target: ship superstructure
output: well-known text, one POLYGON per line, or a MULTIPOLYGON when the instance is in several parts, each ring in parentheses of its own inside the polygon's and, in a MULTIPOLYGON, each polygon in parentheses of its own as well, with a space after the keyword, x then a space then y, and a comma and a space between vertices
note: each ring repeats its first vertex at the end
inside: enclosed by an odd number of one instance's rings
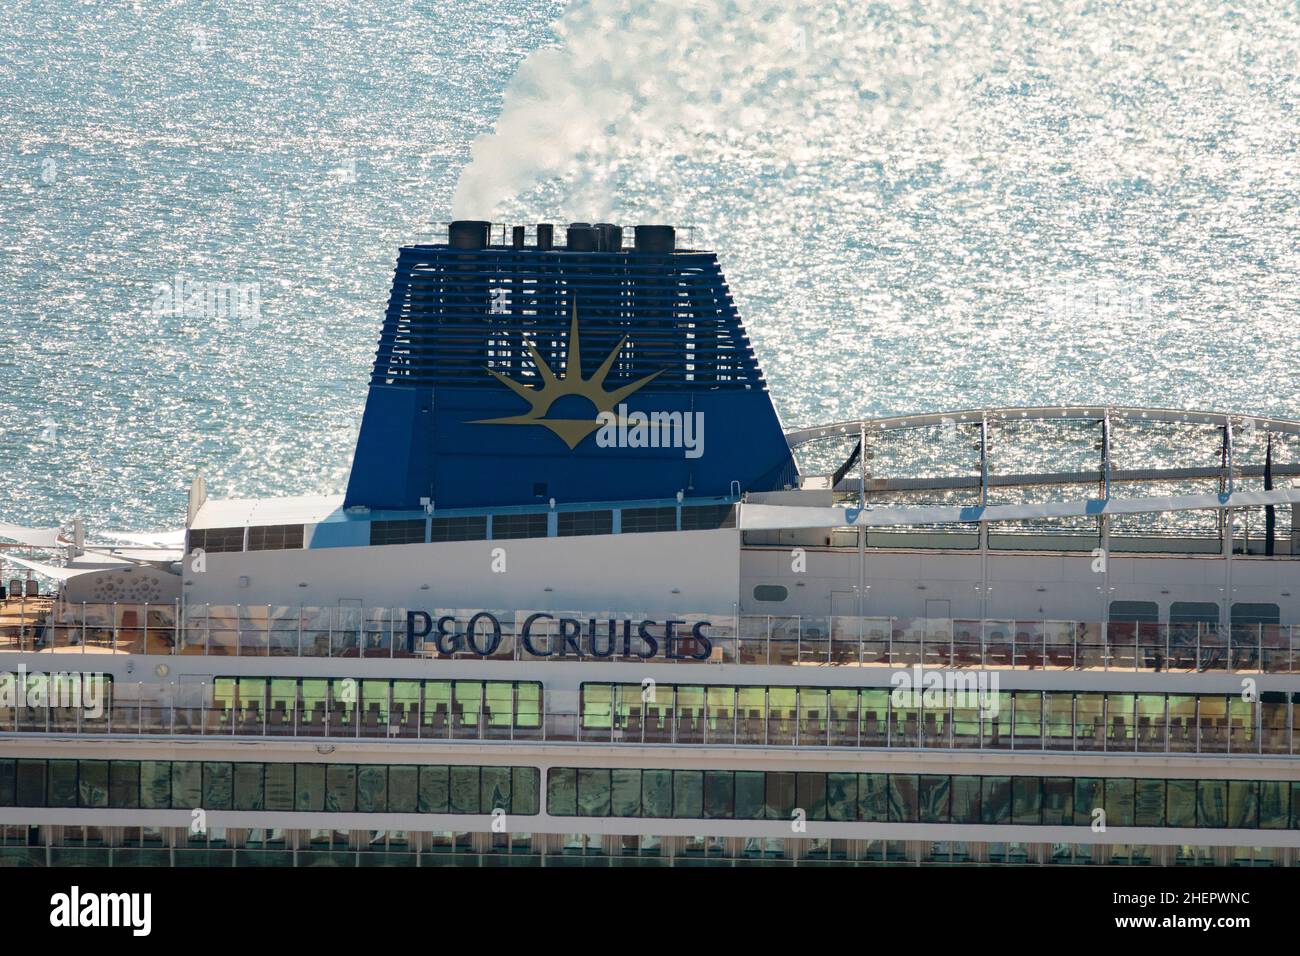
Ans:
POLYGON ((673 227, 574 224, 565 229, 452 222, 445 242, 401 249, 348 486, 342 495, 222 501, 193 481, 184 536, 95 544, 81 530, 0 528, 17 542, 0 561, 57 582, 51 594, 8 593, 0 622, 0 863, 542 864, 818 863, 1296 863, 1300 831, 1300 739, 1295 733, 1300 671, 1300 422, 1219 413, 1093 406, 969 410, 784 429, 714 253, 678 247, 673 227))

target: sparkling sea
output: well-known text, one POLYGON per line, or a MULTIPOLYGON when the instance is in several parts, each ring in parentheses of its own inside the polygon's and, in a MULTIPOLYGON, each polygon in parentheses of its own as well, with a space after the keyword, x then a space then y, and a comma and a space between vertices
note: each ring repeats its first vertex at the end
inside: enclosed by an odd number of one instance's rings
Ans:
POLYGON ((50 525, 84 515, 91 530, 179 528, 194 473, 219 497, 322 493, 343 490, 398 245, 432 239, 452 215, 512 221, 674 222, 719 256, 786 426, 854 417, 1018 404, 1117 403, 1300 417, 1300 5, 1183 3, 878 3, 753 0, 448 0, 441 2, 2 2, 0 6, 0 520, 50 525), (177 281, 209 284, 246 310, 176 307, 177 281))

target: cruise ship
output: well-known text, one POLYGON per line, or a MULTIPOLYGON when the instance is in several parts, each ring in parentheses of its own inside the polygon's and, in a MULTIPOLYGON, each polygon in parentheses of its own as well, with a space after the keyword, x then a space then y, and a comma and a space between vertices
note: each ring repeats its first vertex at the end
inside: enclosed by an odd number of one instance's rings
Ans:
POLYGON ((1300 422, 1221 412, 1104 406, 981 408, 784 428, 715 253, 682 245, 671 225, 455 223, 435 242, 400 249, 345 493, 251 500, 211 497, 201 475, 177 475, 190 489, 183 530, 113 535, 78 517, 55 529, 1 524, 0 687, 0 864, 14 866, 453 866, 1296 865, 1300 859, 1300 422))

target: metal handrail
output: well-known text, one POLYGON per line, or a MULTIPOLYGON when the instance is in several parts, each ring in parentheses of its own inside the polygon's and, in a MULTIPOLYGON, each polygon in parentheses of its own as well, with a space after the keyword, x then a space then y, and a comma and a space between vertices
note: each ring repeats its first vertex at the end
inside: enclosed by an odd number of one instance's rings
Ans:
MULTIPOLYGON (((893 667, 986 668, 1171 672, 1300 673, 1300 625, 1186 623, 1182 624, 899 617, 732 615, 679 614, 677 619, 708 620, 712 650, 706 659, 654 657, 654 663, 893 667)), ((527 611, 500 611, 502 644, 486 659, 462 647, 445 654, 427 639, 406 651, 406 609, 290 606, 99 604, 60 602, 29 614, 23 600, 16 625, 0 626, 0 652, 54 652, 61 661, 66 654, 115 653, 176 656, 475 659, 541 662, 583 660, 646 664, 646 658, 615 645, 611 656, 575 655, 557 640, 552 620, 534 630, 532 643, 553 653, 533 656, 517 638, 527 611)), ((431 613, 454 616, 462 625, 475 612, 446 608, 431 613)), ((574 612, 574 618, 604 620, 610 612, 574 612)), ((654 616, 629 614, 635 620, 654 616)))
POLYGON ((214 701, 210 684, 184 688, 202 694, 197 702, 178 702, 176 685, 134 683, 135 698, 117 698, 95 719, 79 708, 14 709, 9 726, 0 726, 0 738, 30 734, 354 741, 551 742, 591 744, 756 747, 1197 754, 1286 757, 1299 749, 1292 706, 1283 702, 1284 727, 1266 725, 1260 701, 1244 701, 1248 715, 1234 714, 1226 705, 1229 694, 1171 696, 1191 699, 1191 712, 1176 713, 1168 694, 1155 715, 1136 713, 1134 702, 1141 694, 1093 692, 1099 700, 1096 711, 1083 708, 1075 691, 1009 691, 1005 712, 989 715, 967 713, 945 701, 936 707, 923 701, 898 706, 886 690, 880 710, 854 702, 850 716, 834 716, 823 694, 812 711, 802 698, 810 688, 788 688, 794 695, 783 708, 766 696, 759 717, 743 714, 737 699, 718 712, 705 702, 696 708, 673 703, 671 686, 662 711, 641 707, 634 716, 612 708, 586 712, 548 711, 543 697, 535 708, 497 716, 483 705, 469 722, 461 712, 432 711, 418 702, 414 708, 374 702, 367 711, 376 721, 363 720, 363 708, 355 702, 308 708, 309 700, 298 698, 287 720, 272 721, 270 708, 214 701), (1066 694, 1072 706, 1068 713, 1051 713, 1043 705, 1043 694, 1066 694), (1203 711, 1202 700, 1213 698, 1226 706, 1203 711), (1127 699, 1127 706, 1118 712, 1111 710, 1113 698, 1127 699), (147 699, 144 687, 168 691, 147 699), (1021 704, 1033 697, 1025 719, 1020 714, 1021 704))

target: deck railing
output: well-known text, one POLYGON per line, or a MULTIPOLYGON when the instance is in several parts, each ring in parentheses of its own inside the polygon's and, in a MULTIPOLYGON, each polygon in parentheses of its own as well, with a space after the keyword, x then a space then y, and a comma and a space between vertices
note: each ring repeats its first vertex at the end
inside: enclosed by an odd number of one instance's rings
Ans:
POLYGON ((665 653, 664 616, 610 611, 549 611, 532 625, 527 643, 521 638, 531 610, 491 611, 501 635, 488 654, 477 654, 463 637, 466 623, 478 610, 431 609, 430 620, 453 619, 441 649, 434 633, 408 641, 407 609, 252 605, 92 604, 10 602, 0 625, 0 652, 109 653, 246 657, 482 659, 545 662, 581 660, 644 663, 957 668, 1171 672, 1300 673, 1300 625, 1270 624, 1154 623, 883 617, 678 614, 672 655, 665 653), (583 637, 578 650, 560 635, 558 618, 571 617, 586 630, 595 619, 602 656, 583 637), (655 653, 636 637, 636 623, 646 618, 659 622, 648 629, 660 645, 655 653), (708 646, 689 637, 692 625, 707 620, 708 646), (621 621, 632 620, 632 644, 624 643, 621 621), (609 620, 620 622, 616 640, 606 637, 609 620))
MULTIPOLYGON (((997 706, 988 711, 956 701, 898 700, 885 688, 745 687, 704 698, 700 686, 660 686, 653 699, 642 699, 640 684, 625 685, 632 697, 614 702, 599 685, 577 711, 548 709, 546 696, 520 684, 495 685, 487 698, 478 682, 469 681, 464 704, 460 697, 460 682, 428 682, 422 691, 406 681, 334 679, 328 692, 309 693, 309 686, 327 681, 268 678, 218 678, 211 682, 104 681, 76 706, 44 706, 33 703, 35 686, 50 677, 30 673, 25 679, 26 702, 0 707, 0 736, 34 734, 307 739, 314 740, 557 742, 614 745, 668 745, 1243 755, 1300 754, 1300 697, 1278 692, 1253 701, 1229 694, 1166 694, 1020 690, 995 692, 983 702, 997 706)), ((4 699, 16 698, 11 685, 4 699)))

